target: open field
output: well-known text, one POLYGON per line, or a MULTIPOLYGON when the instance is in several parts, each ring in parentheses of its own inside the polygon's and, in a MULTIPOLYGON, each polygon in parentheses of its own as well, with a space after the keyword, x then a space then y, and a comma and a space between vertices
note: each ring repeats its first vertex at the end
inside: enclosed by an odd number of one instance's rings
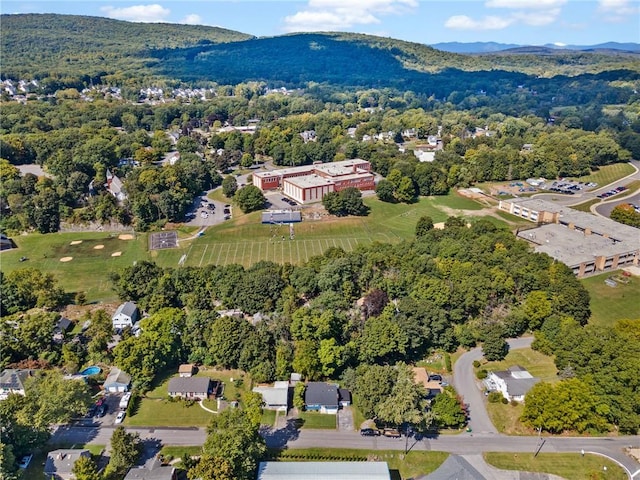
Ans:
POLYGON ((615 163, 617 164, 606 165, 601 167, 596 171, 587 176, 583 176, 576 178, 577 181, 581 181, 585 183, 593 182, 598 184, 598 188, 607 185, 635 172, 635 170, 631 164, 625 163, 615 163))
POLYGON ((504 360, 496 362, 488 362, 482 365, 482 368, 488 371, 495 371, 504 370, 510 366, 519 365, 528 370, 534 377, 538 377, 543 381, 550 382, 557 381, 556 367, 552 358, 530 348, 525 348, 510 351, 504 360))
POLYGON ((413 237, 416 223, 421 216, 430 216, 436 224, 453 215, 487 219, 496 225, 505 226, 509 224, 493 216, 482 215, 484 206, 470 199, 452 193, 446 196, 421 198, 414 204, 393 204, 381 202, 374 197, 365 197, 365 203, 372 209, 368 217, 324 217, 320 220, 306 220, 294 226, 294 240, 289 239, 289 225, 261 225, 259 211, 248 214, 237 213, 232 220, 207 229, 204 236, 193 238, 195 228, 178 227, 178 248, 148 251, 148 234, 136 234, 133 240, 121 240, 117 233, 95 232, 59 233, 45 235, 33 234, 15 237, 18 249, 2 252, 2 271, 6 273, 18 268, 34 266, 44 272, 53 274, 67 292, 84 291, 88 302, 114 301, 116 297, 112 290, 109 275, 137 261, 152 260, 164 267, 177 267, 182 256, 186 255, 185 266, 242 264, 246 267, 261 260, 269 260, 279 263, 302 263, 332 247, 352 251, 360 244, 369 244, 373 242, 396 242, 413 237), (19 262, 24 255, 29 260, 19 262))
POLYGON ((6 273, 18 268, 34 267, 46 273, 51 273, 59 280, 62 287, 68 292, 85 291, 88 302, 110 300, 116 298, 110 287, 109 274, 137 261, 150 258, 146 247, 146 235, 137 235, 133 240, 122 240, 117 233, 94 232, 76 232, 74 233, 34 234, 18 236, 13 238, 18 248, 3 252, 1 257, 2 271, 6 273), (26 261, 20 263, 20 257, 28 257, 26 261), (70 261, 60 261, 69 257, 70 261))
POLYGON ((625 472, 616 464, 608 459, 595 455, 587 454, 583 457, 578 453, 540 453, 536 458, 530 453, 518 453, 520 454, 491 452, 484 454, 485 461, 490 464, 500 469, 550 473, 560 476, 568 480, 599 479, 606 480, 622 480, 627 478, 625 472))
POLYGON ((609 287, 604 282, 608 277, 621 272, 609 272, 603 274, 586 278, 581 280, 582 283, 589 292, 591 299, 590 305, 592 313, 589 322, 597 325, 610 326, 616 321, 622 319, 640 319, 640 281, 640 277, 629 277, 630 281, 627 285, 619 283, 617 287, 609 287))

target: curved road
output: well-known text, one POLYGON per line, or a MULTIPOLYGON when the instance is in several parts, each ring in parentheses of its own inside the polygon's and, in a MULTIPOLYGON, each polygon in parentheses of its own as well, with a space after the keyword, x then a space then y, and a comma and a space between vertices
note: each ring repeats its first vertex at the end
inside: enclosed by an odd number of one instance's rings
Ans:
MULTIPOLYGON (((485 407, 483 395, 479 383, 474 374, 473 361, 482 359, 482 349, 479 346, 463 354, 456 362, 454 366, 454 385, 458 393, 469 407, 469 426, 475 435, 493 435, 498 434, 488 415, 485 407)), ((523 337, 508 340, 510 350, 529 347, 533 341, 533 337, 523 337)))
MULTIPOLYGON (((629 478, 640 478, 640 464, 623 452, 629 446, 640 448, 640 436, 616 437, 545 437, 507 436, 498 433, 489 419, 485 408, 483 395, 477 385, 472 366, 473 361, 482 357, 481 348, 476 348, 460 356, 454 367, 454 384, 458 392, 470 406, 470 420, 471 432, 458 435, 434 436, 419 440, 411 439, 409 445, 412 449, 441 451, 463 455, 475 455, 481 452, 495 451, 506 452, 536 452, 540 442, 544 442, 542 452, 594 452, 614 459, 626 469, 629 478)), ((358 432, 330 430, 297 430, 291 424, 281 430, 265 429, 261 432, 269 447, 305 448, 330 445, 334 448, 347 448, 404 450, 406 438, 396 439, 381 437, 361 437, 358 432)), ((202 445, 206 438, 206 428, 131 428, 127 430, 139 433, 141 439, 158 440, 165 445, 202 445)), ((63 425, 54 432, 52 441, 57 443, 109 445, 114 427, 63 425)), ((508 340, 510 349, 526 348, 532 344, 533 336, 508 340)))

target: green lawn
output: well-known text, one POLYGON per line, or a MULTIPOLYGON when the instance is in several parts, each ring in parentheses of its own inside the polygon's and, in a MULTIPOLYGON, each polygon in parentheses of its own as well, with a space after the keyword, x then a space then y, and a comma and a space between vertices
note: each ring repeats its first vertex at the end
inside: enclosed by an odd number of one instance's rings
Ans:
POLYGON ((610 272, 599 275, 586 278, 581 280, 582 284, 588 290, 591 297, 590 307, 592 312, 589 322, 598 325, 610 326, 616 321, 622 319, 640 319, 640 278, 636 277, 629 277, 630 281, 627 285, 619 283, 617 287, 609 287, 603 281, 614 274, 610 272))
POLYGON ((570 208, 580 211, 590 213, 590 207, 593 205, 600 203, 603 200, 596 198, 576 205, 572 205, 570 208))
MULTIPOLYGON (((267 425, 271 427, 275 425, 276 416, 278 412, 274 411, 276 410, 271 410, 263 409, 263 411, 261 419, 261 424, 263 425, 267 425)), ((282 414, 284 413, 279 413, 282 414)))
MULTIPOLYGON (((169 370, 158 375, 151 390, 141 399, 139 407, 134 415, 125 417, 124 424, 128 426, 207 426, 213 414, 203 409, 197 404, 189 406, 183 401, 169 401, 167 390, 169 380, 178 374, 173 370, 169 370)), ((241 393, 250 389, 250 380, 247 375, 238 370, 228 370, 220 371, 202 367, 196 376, 205 376, 224 382, 224 393, 223 398, 230 401, 241 397, 241 393), (242 385, 238 386, 231 379, 238 380, 244 374, 242 385)), ((216 410, 216 402, 211 400, 205 400, 205 407, 216 410)))
POLYGON ((336 424, 337 420, 336 415, 328 414, 324 414, 316 412, 300 412, 299 418, 303 420, 302 428, 313 429, 336 429, 336 424))
POLYGON ((629 163, 617 163, 610 165, 602 166, 596 171, 587 176, 582 176, 576 179, 577 181, 581 181, 585 183, 594 182, 600 187, 607 185, 635 172, 635 169, 629 163))
POLYGON ((139 235, 133 240, 119 240, 118 235, 102 232, 78 232, 73 233, 34 234, 12 237, 19 248, 3 252, 1 260, 1 268, 4 273, 20 268, 35 267, 43 272, 53 274, 67 292, 85 291, 88 302, 105 301, 117 298, 111 288, 109 274, 137 261, 149 259, 146 234, 139 235), (61 263, 60 258, 71 257, 70 261, 61 263), (24 262, 18 261, 24 256, 29 259, 24 262), (82 243, 71 245, 73 241, 82 241, 82 243))
POLYGON ((493 371, 504 370, 510 366, 519 365, 525 368, 535 377, 541 378, 541 380, 548 382, 557 381, 556 368, 552 358, 530 348, 524 348, 510 351, 504 360, 497 362, 488 362, 482 365, 482 368, 488 371, 493 371))
POLYGON ((357 459, 362 461, 369 460, 386 461, 394 479, 398 477, 393 474, 399 472, 401 479, 410 479, 433 472, 445 461, 449 454, 444 452, 432 451, 422 451, 412 450, 406 456, 402 451, 382 450, 372 452, 367 450, 336 448, 312 448, 308 449, 292 449, 271 453, 277 460, 286 461, 322 461, 318 459, 352 460, 357 459))
POLYGON ((484 454, 485 460, 490 464, 500 469, 550 473, 569 480, 600 479, 605 480, 622 480, 628 478, 623 469, 608 459, 595 455, 586 454, 583 458, 579 453, 540 453, 536 458, 530 453, 503 453, 492 452, 484 454))

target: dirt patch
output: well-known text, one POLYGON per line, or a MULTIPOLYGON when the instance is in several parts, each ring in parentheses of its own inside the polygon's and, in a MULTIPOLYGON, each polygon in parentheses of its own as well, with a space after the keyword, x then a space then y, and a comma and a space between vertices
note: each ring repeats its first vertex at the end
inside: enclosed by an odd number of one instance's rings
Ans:
POLYGON ((60 262, 68 262, 72 260, 74 258, 69 256, 68 257, 64 257, 60 258, 60 262))
POLYGON ((121 240, 132 240, 134 239, 134 235, 130 234, 122 234, 117 237, 121 240))
POLYGON ((84 241, 80 240, 76 240, 71 242, 70 241, 70 245, 77 245, 82 243, 84 241))
POLYGON ((103 249, 104 247, 104 245, 102 244, 98 245, 95 245, 93 248, 97 250, 103 249))
POLYGON ((122 252, 120 251, 116 251, 118 252, 114 252, 110 255, 113 257, 118 257, 122 255, 122 252))
POLYGON ((445 228, 445 222, 437 222, 439 223, 434 223, 433 227, 436 229, 440 229, 441 230, 445 228))

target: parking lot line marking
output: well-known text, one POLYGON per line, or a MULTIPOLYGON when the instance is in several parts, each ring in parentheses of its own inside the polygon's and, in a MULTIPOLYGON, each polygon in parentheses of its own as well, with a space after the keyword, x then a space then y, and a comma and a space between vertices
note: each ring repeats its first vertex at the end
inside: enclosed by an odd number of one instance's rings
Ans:
POLYGON ((208 244, 206 244, 205 247, 204 251, 203 251, 199 265, 199 267, 201 267, 204 260, 204 257, 206 253, 208 246, 208 244))

